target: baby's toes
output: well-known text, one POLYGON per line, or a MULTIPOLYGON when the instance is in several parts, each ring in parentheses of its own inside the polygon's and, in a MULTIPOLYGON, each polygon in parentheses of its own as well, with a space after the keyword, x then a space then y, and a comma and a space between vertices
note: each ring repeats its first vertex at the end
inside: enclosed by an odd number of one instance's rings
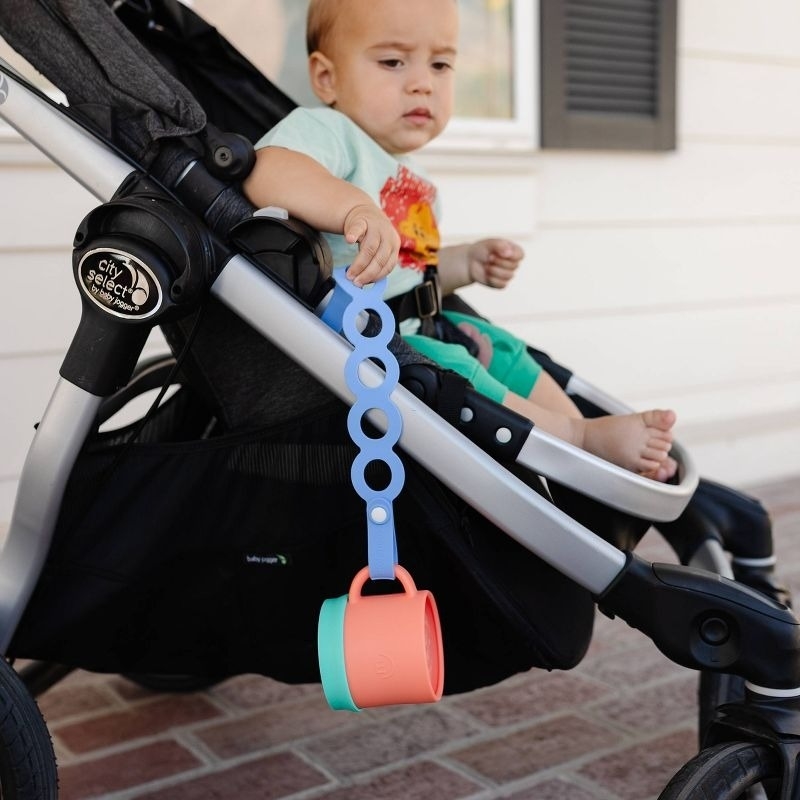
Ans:
POLYGON ((656 429, 666 433, 673 427, 676 421, 676 415, 674 411, 661 409, 653 409, 642 413, 642 417, 647 427, 656 429))

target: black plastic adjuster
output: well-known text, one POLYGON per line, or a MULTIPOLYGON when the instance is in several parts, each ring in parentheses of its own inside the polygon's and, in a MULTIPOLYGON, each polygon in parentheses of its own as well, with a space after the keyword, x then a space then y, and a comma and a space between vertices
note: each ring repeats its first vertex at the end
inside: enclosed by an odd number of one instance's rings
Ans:
POLYGON ((438 286, 435 280, 427 279, 413 289, 417 315, 421 319, 429 319, 439 313, 440 309, 438 286))

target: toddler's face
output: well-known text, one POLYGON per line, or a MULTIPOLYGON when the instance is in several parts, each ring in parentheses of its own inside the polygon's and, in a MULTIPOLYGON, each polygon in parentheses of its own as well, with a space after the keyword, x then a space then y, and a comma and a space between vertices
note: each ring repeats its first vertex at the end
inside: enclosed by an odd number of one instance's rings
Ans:
POLYGON ((455 58, 458 34, 457 0, 347 0, 323 48, 330 63, 330 88, 318 93, 323 101, 349 116, 387 151, 393 154, 402 154, 418 149, 438 135, 446 125, 452 113, 455 58))

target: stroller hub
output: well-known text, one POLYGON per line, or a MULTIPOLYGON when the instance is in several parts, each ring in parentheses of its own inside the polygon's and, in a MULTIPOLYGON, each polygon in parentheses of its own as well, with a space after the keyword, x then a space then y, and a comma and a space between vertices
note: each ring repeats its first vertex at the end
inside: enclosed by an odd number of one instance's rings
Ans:
POLYGON ((128 382, 151 328, 187 314, 195 308, 208 289, 221 256, 207 229, 191 213, 158 190, 138 179, 127 183, 120 195, 90 212, 79 226, 74 239, 73 270, 83 305, 80 323, 61 369, 61 375, 92 394, 106 396, 128 382))

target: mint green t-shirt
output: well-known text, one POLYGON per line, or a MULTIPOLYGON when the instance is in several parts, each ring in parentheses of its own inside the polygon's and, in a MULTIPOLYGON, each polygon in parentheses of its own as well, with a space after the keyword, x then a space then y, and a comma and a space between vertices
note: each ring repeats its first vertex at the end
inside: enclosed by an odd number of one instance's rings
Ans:
MULTIPOLYGON (((426 266, 436 264, 438 259, 439 237, 435 213, 437 202, 436 189, 405 156, 395 157, 386 152, 365 132, 344 114, 329 107, 295 109, 259 140, 255 147, 278 146, 302 153, 314 159, 335 176, 345 180, 363 189, 387 215, 401 236, 401 247, 398 265, 388 277, 385 298, 401 295, 421 283, 426 266)), ((349 244, 342 235, 325 233, 336 267, 349 265, 357 252, 357 246, 349 244)))

